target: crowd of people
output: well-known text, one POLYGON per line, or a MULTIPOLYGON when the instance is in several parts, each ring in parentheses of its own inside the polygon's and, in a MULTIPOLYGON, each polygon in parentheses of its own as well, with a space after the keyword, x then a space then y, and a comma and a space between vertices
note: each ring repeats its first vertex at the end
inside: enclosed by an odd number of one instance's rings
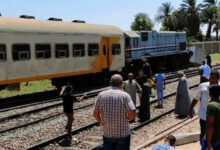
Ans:
MULTIPOLYGON (((129 126, 129 122, 134 122, 136 117, 137 93, 140 101, 139 116, 139 121, 143 122, 150 119, 150 103, 151 88, 154 87, 157 94, 158 104, 157 108, 163 108, 163 101, 165 85, 165 77, 160 68, 155 76, 153 81, 151 67, 146 59, 143 62, 143 68, 138 73, 136 80, 135 81, 133 73, 128 73, 128 80, 124 81, 121 75, 117 74, 112 76, 110 82, 111 88, 99 94, 97 98, 93 115, 97 122, 102 126, 103 132, 103 145, 105 150, 129 150, 130 146, 131 132, 129 126)), ((220 142, 220 102, 219 97, 220 93, 219 78, 219 72, 216 70, 207 71, 207 65, 204 63, 200 68, 202 72, 201 76, 205 78, 199 86, 195 95, 192 101, 191 100, 189 92, 188 82, 186 77, 182 71, 178 72, 179 80, 176 93, 175 112, 179 118, 185 118, 189 116, 191 119, 195 114, 194 107, 200 100, 200 106, 198 114, 200 121, 200 126, 201 132, 200 141, 202 146, 210 149, 212 146, 214 150, 219 150, 220 142)), ((72 137, 71 133, 72 123, 74 119, 72 106, 74 101, 82 101, 85 95, 78 99, 72 95, 72 88, 68 86, 63 88, 60 94, 64 101, 64 112, 67 117, 67 123, 66 127, 70 140, 72 137)), ((158 150, 162 147, 166 147, 167 150, 174 150, 175 136, 170 135, 165 138, 165 144, 156 146, 151 149, 158 150)))

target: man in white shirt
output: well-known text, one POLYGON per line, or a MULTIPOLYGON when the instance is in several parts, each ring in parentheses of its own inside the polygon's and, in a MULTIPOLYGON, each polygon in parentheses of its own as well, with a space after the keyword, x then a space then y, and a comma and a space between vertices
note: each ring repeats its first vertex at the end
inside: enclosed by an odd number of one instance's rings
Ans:
POLYGON ((208 81, 210 74, 211 69, 210 68, 205 62, 206 61, 203 61, 203 65, 201 65, 200 70, 202 71, 201 82, 201 83, 206 82, 208 81))
POLYGON ((198 113, 198 115, 200 119, 200 132, 201 130, 200 139, 200 144, 204 137, 206 130, 206 113, 207 107, 209 100, 209 86, 212 85, 217 85, 219 81, 219 76, 220 76, 218 71, 213 69, 210 74, 209 82, 207 82, 200 84, 198 88, 195 96, 191 104, 189 112, 189 117, 192 118, 193 116, 193 109, 198 102, 199 101, 200 101, 200 105, 198 113))

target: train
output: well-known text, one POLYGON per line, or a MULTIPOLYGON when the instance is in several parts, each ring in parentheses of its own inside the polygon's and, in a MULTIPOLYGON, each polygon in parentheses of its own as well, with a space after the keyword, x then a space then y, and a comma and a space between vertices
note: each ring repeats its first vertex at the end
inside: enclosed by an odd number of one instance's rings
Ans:
POLYGON ((106 75, 118 72, 121 73, 131 72, 133 67, 137 69, 141 68, 142 59, 148 59, 151 65, 156 68, 160 65, 164 66, 184 67, 188 62, 188 52, 186 49, 186 34, 183 32, 167 32, 145 31, 123 31, 118 27, 110 25, 106 25, 88 24, 83 21, 63 22, 62 20, 54 18, 46 20, 37 20, 33 17, 23 16, 19 18, 0 17, 0 87, 3 88, 11 84, 36 80, 51 79, 53 85, 59 88, 63 85, 69 83, 79 86, 84 86, 92 82, 95 83, 106 79, 106 75), (166 62, 171 62, 170 64, 166 62))

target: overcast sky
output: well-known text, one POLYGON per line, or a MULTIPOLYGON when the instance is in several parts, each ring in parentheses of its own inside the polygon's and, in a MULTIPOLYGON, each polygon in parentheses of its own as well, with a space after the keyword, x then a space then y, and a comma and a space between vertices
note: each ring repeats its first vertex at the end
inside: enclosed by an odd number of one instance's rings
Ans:
MULTIPOLYGON (((171 2, 172 6, 176 9, 178 9, 183 0, 167 0, 169 1, 163 0, 0 0, 0 12, 2 16, 13 17, 17 17, 24 14, 28 15, 32 15, 36 17, 36 19, 47 19, 50 17, 54 17, 61 18, 65 21, 70 21, 78 19, 79 20, 84 20, 88 23, 103 24, 114 25, 119 27, 123 30, 130 30, 131 23, 134 19, 134 15, 140 12, 147 13, 150 17, 153 20, 157 12, 158 7, 164 2, 171 2)), ((160 25, 155 25, 154 29, 158 30, 160 29, 160 25)), ((197 0, 197 4, 203 1, 201 0, 197 0)))

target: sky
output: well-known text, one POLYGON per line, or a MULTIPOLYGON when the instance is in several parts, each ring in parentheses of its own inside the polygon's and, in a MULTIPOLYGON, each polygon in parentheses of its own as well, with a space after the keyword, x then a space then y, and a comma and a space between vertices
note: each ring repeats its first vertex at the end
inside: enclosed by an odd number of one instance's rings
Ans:
MULTIPOLYGON (((84 20, 88 23, 99 24, 115 25, 125 31, 130 30, 130 26, 134 18, 135 14, 142 12, 147 13, 153 21, 158 9, 163 2, 171 2, 172 6, 176 9, 178 9, 183 0, 0 0, 0 12, 2 16, 9 17, 18 17, 21 15, 28 15, 35 16, 36 19, 46 20, 50 17, 62 18, 64 22, 65 21, 69 22, 73 20, 84 20)), ((159 30, 161 26, 160 24, 155 24, 154 30, 159 30)), ((203 0, 197 0, 197 3, 201 3, 203 0)))

